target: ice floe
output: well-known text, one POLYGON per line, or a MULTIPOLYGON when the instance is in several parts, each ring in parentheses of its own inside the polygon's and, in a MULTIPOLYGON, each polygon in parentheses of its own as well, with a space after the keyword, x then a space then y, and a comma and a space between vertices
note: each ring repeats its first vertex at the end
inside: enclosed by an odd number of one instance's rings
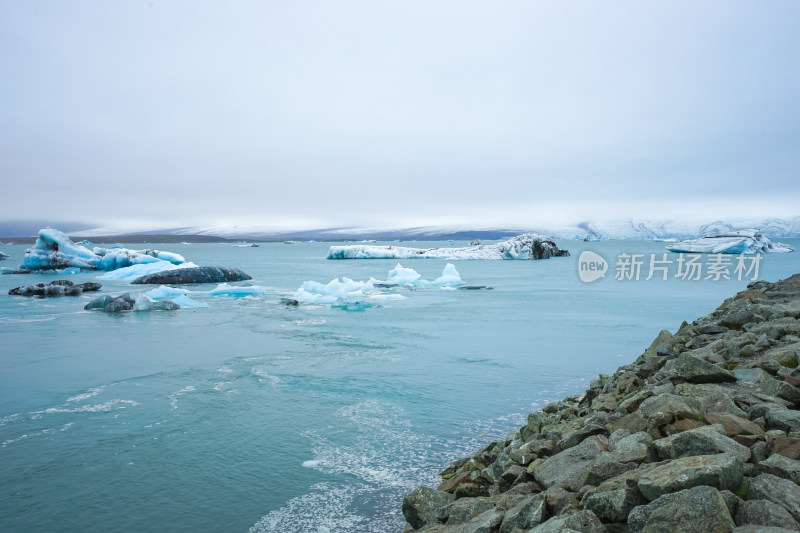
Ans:
POLYGON ((386 281, 373 278, 367 281, 355 281, 346 277, 335 279, 326 284, 313 281, 305 281, 290 299, 285 299, 287 304, 305 303, 330 305, 347 310, 362 310, 371 306, 365 303, 366 300, 385 301, 398 301, 406 299, 404 295, 386 291, 401 287, 407 289, 435 289, 452 290, 464 284, 458 272, 453 264, 449 263, 445 266, 440 277, 433 281, 426 280, 414 269, 404 267, 399 263, 388 272, 386 281))
POLYGON ((681 253, 710 253, 741 254, 770 253, 784 253, 794 251, 792 247, 782 243, 774 242, 756 230, 751 229, 706 236, 701 238, 683 241, 667 245, 668 250, 681 253))
POLYGON ((33 247, 26 250, 23 262, 22 269, 33 271, 69 268, 69 267, 92 270, 114 270, 134 265, 155 263, 180 264, 185 263, 185 259, 178 254, 153 250, 143 250, 139 251, 122 248, 104 248, 96 247, 91 250, 82 245, 72 242, 63 232, 50 228, 39 230, 38 237, 33 247))
POLYGON ((264 295, 265 291, 262 287, 256 286, 235 286, 225 283, 221 283, 214 289, 213 289, 204 293, 210 296, 222 296, 245 297, 259 297, 264 295))
POLYGON ((551 237, 533 233, 519 235, 501 243, 473 245, 468 247, 456 248, 430 248, 426 249, 390 246, 350 245, 344 246, 331 246, 328 253, 327 259, 395 259, 432 258, 452 260, 492 260, 525 259, 544 259, 560 256, 569 256, 569 251, 559 249, 551 237))

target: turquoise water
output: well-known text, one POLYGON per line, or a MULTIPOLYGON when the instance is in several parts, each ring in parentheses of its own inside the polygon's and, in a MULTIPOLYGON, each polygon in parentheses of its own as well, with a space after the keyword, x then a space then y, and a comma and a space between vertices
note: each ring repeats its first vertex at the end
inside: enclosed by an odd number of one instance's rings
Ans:
MULTIPOLYGON (((396 260, 325 261, 328 244, 265 244, 256 249, 204 244, 160 246, 199 264, 237 266, 268 292, 260 299, 208 298, 209 308, 116 315, 81 310, 91 296, 43 300, 6 296, 12 286, 57 279, 49 275, 0 275, 0 531, 139 531, 382 532, 399 530, 404 522, 399 510, 402 496, 421 483, 436 484, 438 469, 520 425, 529 410, 583 389, 598 372, 609 372, 637 357, 658 332, 712 311, 724 298, 745 287, 747 281, 615 281, 613 260, 618 252, 662 253, 663 243, 606 241, 597 243, 561 242, 574 256, 543 261, 480 261, 455 263, 466 284, 493 286, 491 291, 402 290, 407 298, 355 313, 324 306, 289 307, 280 303, 306 280, 326 282, 340 275, 357 280, 383 279, 396 260), (613 263, 608 277, 589 285, 579 282, 576 260, 582 249, 597 251, 613 263)), ((762 262, 760 279, 776 280, 800 271, 800 253, 768 255, 762 262)), ((402 262, 431 280, 440 275, 446 261, 412 260, 402 262)), ((4 246, 0 250, 13 256, 1 266, 20 265, 25 246, 4 246)), ((102 290, 116 295, 133 287, 106 281, 102 290)), ((75 282, 95 280, 97 273, 62 276, 75 282)))

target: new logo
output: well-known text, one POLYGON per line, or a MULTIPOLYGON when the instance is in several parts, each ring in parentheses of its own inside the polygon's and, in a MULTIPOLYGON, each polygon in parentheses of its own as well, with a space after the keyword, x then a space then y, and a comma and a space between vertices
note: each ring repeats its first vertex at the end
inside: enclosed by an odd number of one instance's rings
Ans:
POLYGON ((604 277, 608 269, 608 262, 600 255, 591 251, 585 250, 580 255, 578 261, 578 273, 580 280, 586 283, 590 283, 604 277))

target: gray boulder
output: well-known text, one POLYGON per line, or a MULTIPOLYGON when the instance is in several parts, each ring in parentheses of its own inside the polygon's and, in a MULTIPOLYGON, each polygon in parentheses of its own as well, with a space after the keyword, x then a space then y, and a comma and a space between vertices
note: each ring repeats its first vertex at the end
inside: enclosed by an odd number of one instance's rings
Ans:
POLYGON ((554 517, 530 530, 529 533, 561 533, 570 530, 585 533, 606 533, 606 529, 598 518, 591 511, 583 510, 571 514, 554 517))
POLYGON ((798 530, 800 528, 795 520, 786 509, 777 504, 767 500, 749 500, 739 503, 736 514, 735 519, 737 525, 757 525, 764 526, 779 527, 791 530, 798 530))
POLYGON ((679 416, 685 418, 699 418, 700 414, 699 409, 699 402, 693 399, 665 393, 644 400, 638 409, 645 418, 652 418, 661 413, 667 413, 679 416))
POLYGON ((764 473, 758 476, 752 480, 748 488, 747 496, 747 500, 765 499, 777 504, 787 510, 796 521, 800 521, 800 486, 788 480, 780 478, 771 474, 764 473))
POLYGON ((604 454, 606 454, 607 442, 605 438, 600 436, 593 436, 584 440, 578 445, 563 451, 546 459, 534 468, 533 474, 536 481, 546 488, 555 487, 567 487, 572 490, 577 491, 582 485, 587 468, 604 454))
POLYGON ((667 502, 662 505, 656 505, 647 520, 641 533, 729 533, 735 526, 734 522, 729 513, 728 508, 720 492, 714 488, 706 486, 697 486, 677 493, 667 502))
POLYGON ((436 511, 453 501, 454 497, 452 494, 435 490, 425 486, 421 486, 414 490, 409 495, 405 497, 402 503, 402 512, 407 522, 415 529, 421 529, 425 524, 436 522, 436 511))
POLYGON ((701 485, 705 485, 720 489, 734 490, 741 484, 743 477, 743 464, 731 453, 724 454, 683 457, 657 467, 642 474, 638 481, 638 488, 647 499, 651 501, 665 494, 701 485))
POLYGON ((543 522, 547 517, 547 512, 546 499, 544 494, 540 493, 526 499, 507 511, 499 529, 499 533, 511 533, 515 528, 522 529, 529 529, 543 522))
POLYGON ((622 438, 615 444, 610 456, 613 460, 625 463, 630 462, 641 463, 649 460, 653 454, 653 439, 647 432, 637 432, 622 438))
POLYGON ((778 429, 788 433, 798 431, 800 431, 800 411, 787 409, 771 409, 766 414, 766 421, 770 429, 778 429))
POLYGON ((216 283, 249 280, 253 278, 236 268, 226 267, 197 267, 181 268, 164 271, 146 275, 135 279, 130 283, 134 284, 170 284, 168 285, 183 284, 216 283))
POLYGON ((800 461, 783 456, 779 454, 774 454, 758 464, 762 471, 791 481, 800 486, 800 461))
POLYGON ((616 490, 605 492, 599 492, 588 495, 584 502, 584 507, 592 512, 604 522, 611 522, 613 523, 624 522, 632 509, 644 503, 642 496, 636 488, 622 488, 616 490))
POLYGON ((740 462, 745 463, 750 459, 751 453, 749 448, 726 436, 723 427, 719 425, 713 425, 685 431, 654 442, 655 448, 662 459, 674 459, 682 457, 717 454, 723 452, 732 453, 740 462))
POLYGON ((704 360, 686 353, 679 356, 675 361, 673 369, 674 374, 692 383, 706 383, 729 382, 736 381, 736 377, 730 372, 704 360))

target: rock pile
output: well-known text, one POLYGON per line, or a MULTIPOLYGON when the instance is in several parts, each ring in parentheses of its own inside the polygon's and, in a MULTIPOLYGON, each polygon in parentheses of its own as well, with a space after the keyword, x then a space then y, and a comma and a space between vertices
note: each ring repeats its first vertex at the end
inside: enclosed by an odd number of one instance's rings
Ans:
POLYGON ((664 330, 635 362, 594 380, 587 391, 530 414, 526 425, 445 469, 438 490, 422 486, 405 497, 402 507, 408 530, 434 533, 665 532, 703 532, 772 533, 800 530, 800 316, 800 278, 800 273, 778 283, 756 282, 692 324, 683 323, 674 335, 664 330))

